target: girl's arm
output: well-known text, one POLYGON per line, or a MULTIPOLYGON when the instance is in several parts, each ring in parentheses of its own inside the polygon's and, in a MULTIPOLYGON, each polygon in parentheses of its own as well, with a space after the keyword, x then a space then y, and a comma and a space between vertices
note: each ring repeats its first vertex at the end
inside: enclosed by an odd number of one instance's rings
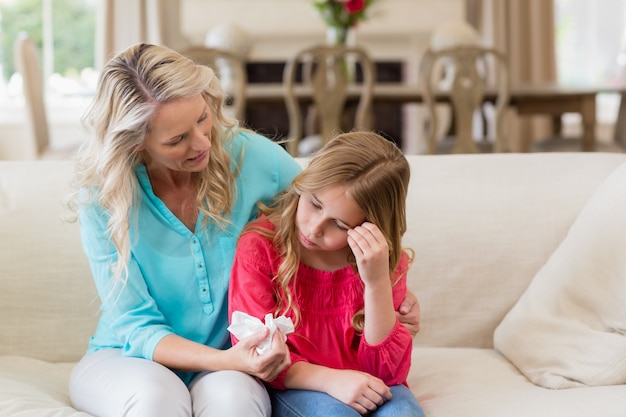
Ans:
POLYGON ((348 241, 356 258, 359 274, 365 285, 364 296, 364 305, 365 321, 362 340, 358 352, 359 363, 367 372, 377 376, 390 385, 404 383, 410 367, 412 344, 412 336, 406 327, 399 322, 396 312, 406 295, 406 272, 408 268, 408 258, 403 255, 393 277, 389 278, 389 258, 387 242, 378 228, 369 222, 350 230, 348 241))
POLYGON ((324 392, 351 407, 362 415, 375 410, 386 401, 392 398, 389 387, 380 379, 365 372, 353 370, 341 370, 313 364, 308 362, 296 362, 286 372, 284 382, 286 389, 303 389, 324 392))
POLYGON ((392 287, 389 271, 389 249, 385 238, 379 228, 372 223, 367 222, 350 230, 348 234, 348 242, 355 256, 359 274, 364 284, 365 326, 363 334, 368 344, 375 345, 383 341, 390 333, 396 323, 396 313, 393 302, 392 287))

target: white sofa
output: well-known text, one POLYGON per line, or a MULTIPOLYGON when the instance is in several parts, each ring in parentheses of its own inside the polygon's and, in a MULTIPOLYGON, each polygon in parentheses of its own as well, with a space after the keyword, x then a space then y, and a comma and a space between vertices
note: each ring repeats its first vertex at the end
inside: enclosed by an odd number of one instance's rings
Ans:
MULTIPOLYGON (((626 161, 626 154, 520 154, 437 156, 410 156, 412 175, 408 206, 409 228, 405 241, 416 253, 408 284, 420 299, 422 312, 421 331, 416 337, 409 383, 429 417, 624 417, 626 413, 626 386, 620 385, 551 389, 533 383, 494 346, 494 332, 562 242, 584 206, 610 175, 626 161)), ((69 371, 82 354, 97 320, 99 304, 81 246, 77 225, 62 222, 63 201, 72 172, 71 161, 0 162, 0 416, 41 417, 85 416, 71 407, 67 387, 69 371)), ((544 351, 539 339, 521 351, 544 351)), ((502 339, 510 339, 511 332, 502 331, 502 339)))

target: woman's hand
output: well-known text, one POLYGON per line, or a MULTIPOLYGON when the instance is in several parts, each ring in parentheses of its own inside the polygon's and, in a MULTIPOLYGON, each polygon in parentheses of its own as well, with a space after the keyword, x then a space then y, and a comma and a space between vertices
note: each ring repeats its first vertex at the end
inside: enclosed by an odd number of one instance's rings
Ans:
POLYGON ((405 297, 396 313, 400 321, 409 331, 413 336, 419 332, 420 328, 420 306, 417 297, 408 289, 405 297))
POLYGON ((234 357, 229 360, 241 365, 239 370, 243 371, 264 381, 271 381, 277 377, 281 372, 291 364, 290 354, 283 335, 278 329, 273 336, 270 349, 260 354, 256 351, 256 347, 263 342, 269 333, 269 329, 265 328, 264 329, 244 339, 228 350, 234 357))

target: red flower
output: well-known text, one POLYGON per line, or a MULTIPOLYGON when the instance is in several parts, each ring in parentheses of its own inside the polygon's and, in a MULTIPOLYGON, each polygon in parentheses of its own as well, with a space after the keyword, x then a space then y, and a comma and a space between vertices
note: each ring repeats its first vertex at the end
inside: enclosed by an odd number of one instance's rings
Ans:
POLYGON ((317 8, 326 24, 331 27, 343 28, 345 29, 356 26, 359 22, 366 19, 366 10, 376 0, 317 0, 312 3, 317 8))
POLYGON ((363 10, 365 6, 365 1, 363 0, 350 0, 346 2, 345 1, 345 6, 346 10, 350 13, 355 13, 359 12, 363 10))

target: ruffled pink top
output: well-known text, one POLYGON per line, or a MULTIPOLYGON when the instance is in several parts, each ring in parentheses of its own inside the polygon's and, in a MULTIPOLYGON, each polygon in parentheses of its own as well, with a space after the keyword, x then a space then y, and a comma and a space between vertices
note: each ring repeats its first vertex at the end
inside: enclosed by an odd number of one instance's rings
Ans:
MULTIPOLYGON (((388 386, 405 384, 411 361, 412 337, 408 330, 398 320, 389 335, 380 344, 370 345, 351 325, 353 315, 364 307, 364 288, 360 277, 350 266, 330 272, 322 271, 300 264, 296 281, 295 302, 300 308, 300 321, 293 334, 289 334, 287 343, 291 352, 292 365, 298 361, 305 361, 337 369, 351 369, 367 372, 383 380, 388 386)), ((248 232, 240 237, 235 256, 229 289, 229 317, 238 310, 263 320, 266 313, 275 313, 277 288, 272 279, 276 274, 281 260, 271 241, 255 232, 248 232)), ((393 277, 393 295, 394 307, 398 309, 406 293, 406 272, 408 268, 408 259, 404 253, 393 277)), ((284 389, 285 371, 269 385, 284 389)), ((268 220, 263 227, 274 228, 268 220)), ((287 316, 295 320, 292 312, 287 312, 287 316)), ((233 337, 233 344, 238 341, 233 337)))

